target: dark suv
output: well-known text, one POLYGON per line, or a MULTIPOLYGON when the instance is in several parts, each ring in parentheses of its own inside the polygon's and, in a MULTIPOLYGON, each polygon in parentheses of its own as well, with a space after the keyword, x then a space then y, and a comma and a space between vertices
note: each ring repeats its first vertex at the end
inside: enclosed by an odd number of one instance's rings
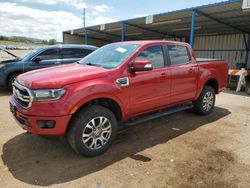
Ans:
MULTIPOLYGON (((59 65, 67 64, 76 62, 92 52, 97 49, 97 47, 88 45, 56 45, 52 46, 49 46, 38 48, 29 53, 22 58, 17 57, 13 54, 14 59, 2 61, 0 61, 0 87, 8 87, 11 91, 12 87, 12 84, 16 76, 25 72, 38 69, 59 65)), ((5 50, 3 50, 9 54, 12 54, 5 50)))

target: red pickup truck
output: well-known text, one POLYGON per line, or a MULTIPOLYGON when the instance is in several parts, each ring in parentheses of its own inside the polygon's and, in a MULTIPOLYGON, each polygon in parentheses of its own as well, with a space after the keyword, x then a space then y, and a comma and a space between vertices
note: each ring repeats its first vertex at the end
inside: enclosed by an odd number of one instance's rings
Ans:
POLYGON ((196 60, 194 53, 188 44, 179 42, 167 41, 129 41, 109 44, 95 51, 77 63, 28 72, 19 76, 13 84, 13 95, 10 100, 10 108, 18 124, 24 129, 33 134, 55 136, 66 135, 68 142, 76 152, 88 156, 96 156, 106 151, 110 146, 117 132, 118 126, 131 126, 152 119, 190 108, 202 115, 208 115, 213 109, 215 101, 215 96, 225 88, 227 81, 228 63, 221 60, 202 59, 196 60))

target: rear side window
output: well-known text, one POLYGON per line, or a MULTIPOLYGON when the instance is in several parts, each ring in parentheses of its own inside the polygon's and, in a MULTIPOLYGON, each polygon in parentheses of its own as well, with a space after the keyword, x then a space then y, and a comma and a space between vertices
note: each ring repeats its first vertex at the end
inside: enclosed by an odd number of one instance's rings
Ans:
POLYGON ((46 50, 40 54, 38 56, 43 60, 47 60, 60 59, 60 55, 58 51, 58 49, 50 49, 46 50))
POLYGON ((168 45, 167 47, 171 63, 171 65, 177 65, 188 64, 191 59, 189 52, 187 48, 188 47, 177 45, 168 45))
POLYGON ((94 51, 92 50, 85 49, 69 48, 64 48, 66 49, 61 49, 61 53, 62 59, 66 59, 79 58, 84 58, 84 57, 94 51))
POLYGON ((147 60, 151 62, 153 66, 153 68, 159 68, 164 67, 164 58, 163 53, 162 46, 153 46, 148 48, 147 48, 142 51, 136 58, 137 59, 143 60, 147 60))

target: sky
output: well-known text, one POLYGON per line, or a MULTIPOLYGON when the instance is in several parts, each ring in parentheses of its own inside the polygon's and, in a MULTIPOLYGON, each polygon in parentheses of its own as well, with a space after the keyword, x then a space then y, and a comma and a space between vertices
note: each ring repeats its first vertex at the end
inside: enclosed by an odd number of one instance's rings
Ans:
POLYGON ((210 4, 223 1, 224 0, 147 0, 8 0, 10 1, 0 0, 0 35, 9 36, 22 36, 48 40, 53 38, 58 41, 62 41, 62 31, 83 27, 82 14, 84 7, 86 10, 86 26, 96 25, 106 23, 138 17, 155 14, 192 7, 206 4, 210 4))

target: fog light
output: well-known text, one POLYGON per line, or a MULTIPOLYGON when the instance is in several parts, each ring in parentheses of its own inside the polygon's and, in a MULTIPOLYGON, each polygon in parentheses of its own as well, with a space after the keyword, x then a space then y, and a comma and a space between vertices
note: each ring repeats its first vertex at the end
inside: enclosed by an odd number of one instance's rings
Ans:
POLYGON ((55 126, 55 121, 53 120, 38 120, 37 123, 38 127, 43 129, 50 128, 54 128, 55 126))

